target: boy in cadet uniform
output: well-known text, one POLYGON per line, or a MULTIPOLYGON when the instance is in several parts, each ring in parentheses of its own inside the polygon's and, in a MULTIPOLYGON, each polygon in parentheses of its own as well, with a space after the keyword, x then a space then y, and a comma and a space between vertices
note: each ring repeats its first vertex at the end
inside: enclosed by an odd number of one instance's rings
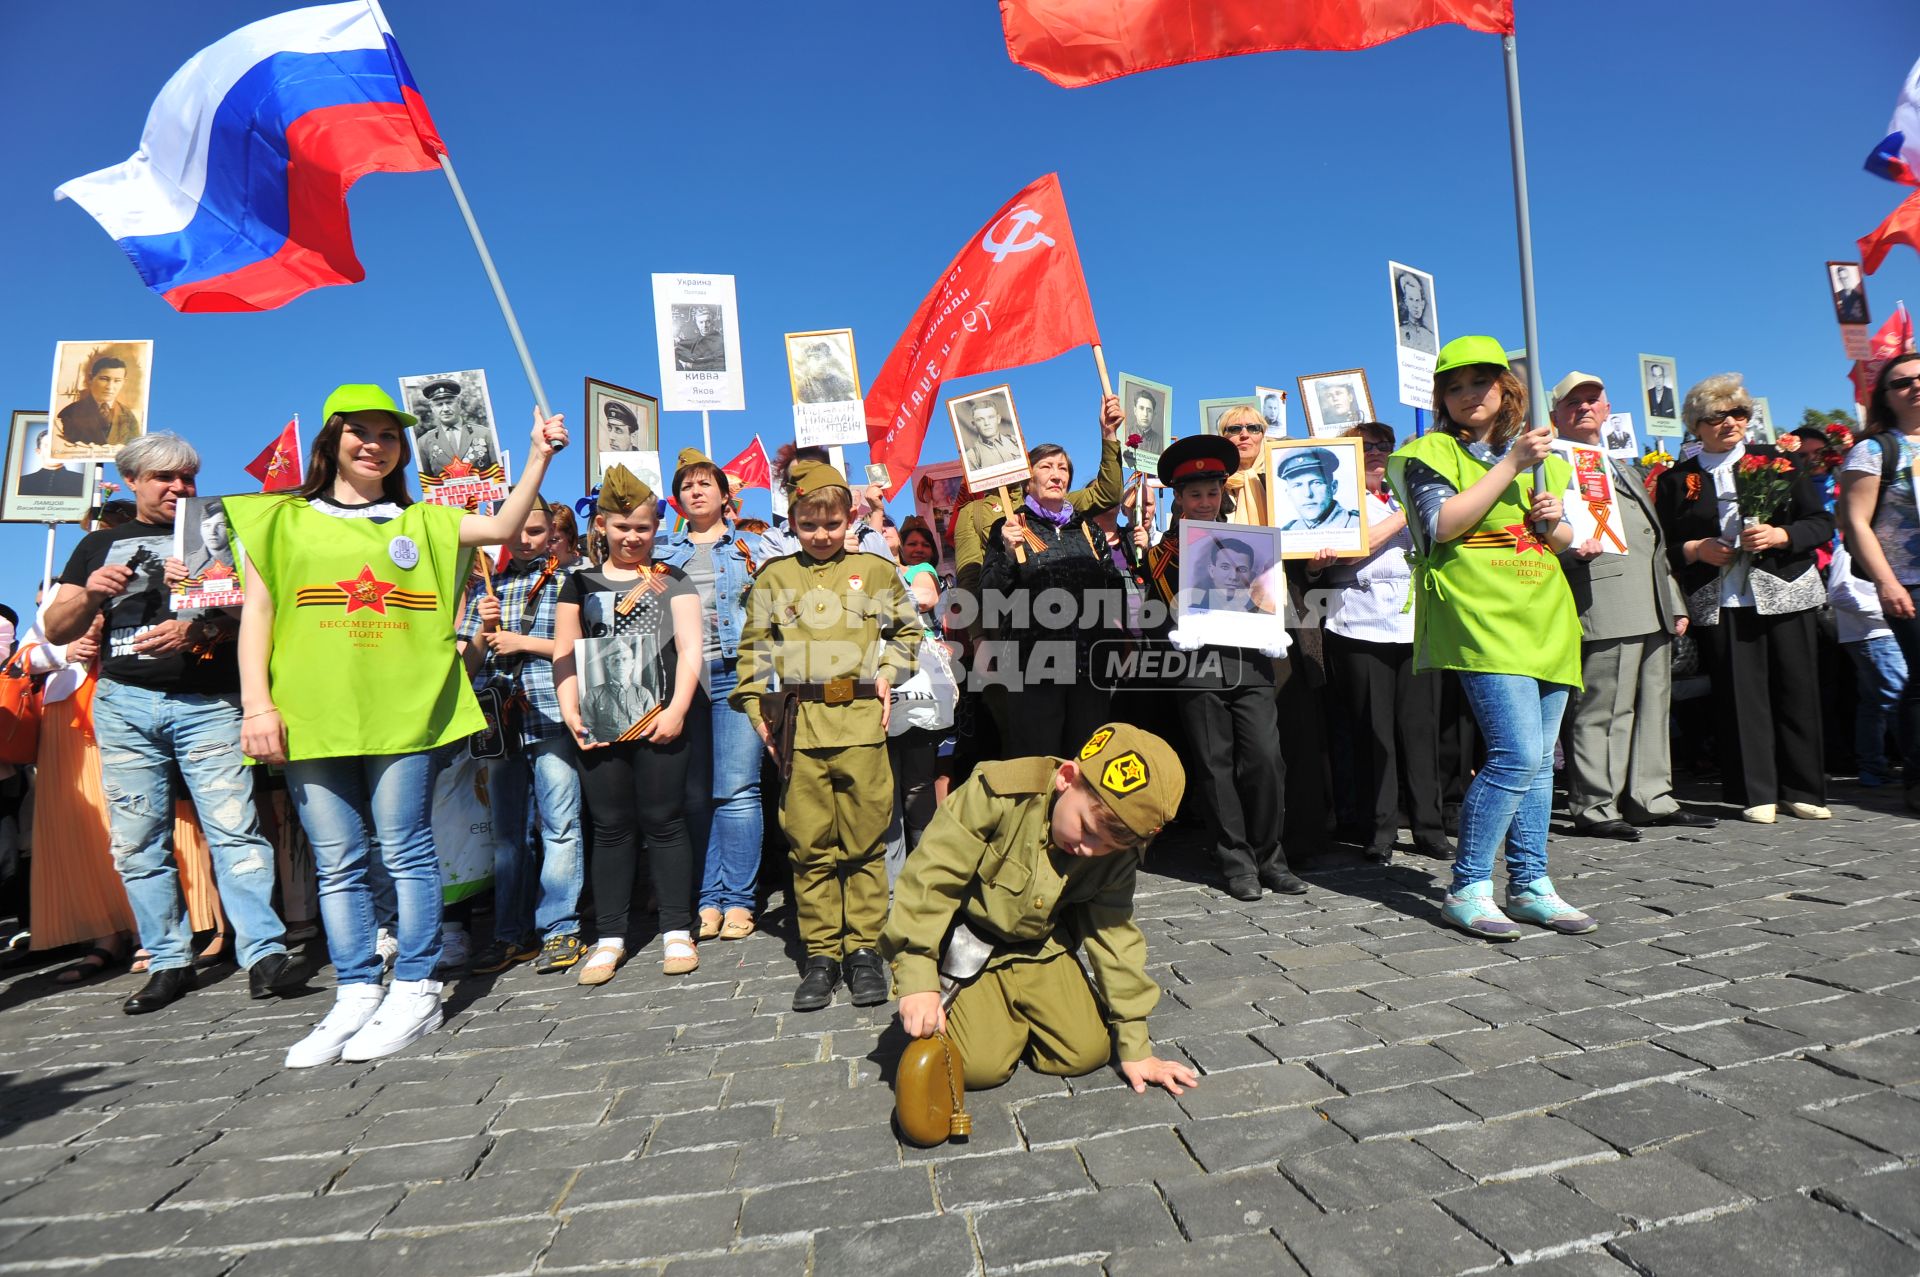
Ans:
POLYGON ((809 1012, 829 1006, 843 971, 855 1006, 879 1005, 889 997, 886 971, 875 948, 888 906, 883 842, 891 818, 893 785, 886 744, 891 689, 914 672, 918 632, 915 611, 893 561, 843 546, 852 506, 851 490, 839 472, 824 462, 795 463, 789 476, 794 495, 788 517, 800 551, 761 566, 746 597, 733 704, 790 769, 781 797, 780 820, 790 844, 796 918, 808 955, 792 1009, 809 1012), (762 704, 777 692, 794 714, 790 749, 777 737, 762 704))
POLYGON ((942 804, 899 878, 880 948, 892 963, 902 1027, 914 1039, 945 1033, 963 1058, 968 1090, 1003 1084, 1023 1056, 1036 1071, 1058 1076, 1081 1076, 1106 1064, 1117 1049, 1120 1070, 1137 1093, 1156 1083, 1177 1095, 1198 1082, 1191 1068, 1153 1055, 1146 1022, 1161 992, 1146 970, 1146 940, 1133 919, 1134 881, 1146 847, 1177 809, 1186 784, 1181 764, 1165 741, 1132 725, 1111 722, 1095 731, 1073 760, 1033 757, 984 764, 942 804), (943 949, 958 923, 993 947, 985 968, 942 1008, 940 963, 943 949), (1074 954, 1077 947, 1093 974, 1091 986, 1074 954))

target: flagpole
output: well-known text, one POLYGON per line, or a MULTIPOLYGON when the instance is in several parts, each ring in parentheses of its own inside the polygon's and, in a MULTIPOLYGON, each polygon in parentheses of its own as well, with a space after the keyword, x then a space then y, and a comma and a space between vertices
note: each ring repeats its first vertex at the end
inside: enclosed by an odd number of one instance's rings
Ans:
MULTIPOLYGON (((1502 37, 1518 237, 1524 343, 1526 354, 1529 428, 1537 428, 1548 424, 1537 322, 1530 216, 1516 42, 1513 34, 1502 37)), ((1534 492, 1543 491, 1545 484, 1544 463, 1535 463, 1531 474, 1534 492)), ((1539 528, 1540 535, 1546 535, 1547 529, 1539 528)))
POLYGON ((703 438, 703 451, 707 457, 711 458, 713 454, 713 448, 711 436, 710 411, 703 409, 702 414, 703 438))
POLYGON ((547 397, 503 284, 455 170, 449 155, 442 150, 440 164, 476 249, 543 417, 552 416, 547 397))

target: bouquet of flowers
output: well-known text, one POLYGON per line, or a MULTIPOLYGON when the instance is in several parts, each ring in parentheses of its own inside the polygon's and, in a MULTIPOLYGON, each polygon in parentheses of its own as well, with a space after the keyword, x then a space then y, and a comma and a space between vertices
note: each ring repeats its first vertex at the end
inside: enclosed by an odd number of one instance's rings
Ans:
POLYGON ((1831 422, 1824 427, 1826 442, 1820 452, 1818 461, 1822 470, 1829 472, 1838 469, 1855 442, 1852 432, 1843 422, 1831 422))
POLYGON ((1675 464, 1675 458, 1656 445, 1643 454, 1639 463, 1645 471, 1645 485, 1649 498, 1653 497, 1659 476, 1675 464))
MULTIPOLYGON (((1735 493, 1743 527, 1749 528, 1772 522, 1786 507, 1795 473, 1794 464, 1788 457, 1745 455, 1734 466, 1735 493)), ((1752 554, 1742 551, 1729 568, 1736 589, 1743 589, 1751 570, 1752 554)))

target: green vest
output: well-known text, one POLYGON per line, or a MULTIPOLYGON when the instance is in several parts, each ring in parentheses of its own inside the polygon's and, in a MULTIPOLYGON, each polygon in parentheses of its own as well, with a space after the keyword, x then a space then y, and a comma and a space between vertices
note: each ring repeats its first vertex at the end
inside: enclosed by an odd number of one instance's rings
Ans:
POLYGON ((228 523, 274 603, 270 691, 286 727, 291 760, 418 753, 483 730, 485 723, 457 656, 454 617, 470 557, 458 544, 462 509, 417 503, 389 522, 337 517, 316 511, 302 498, 273 494, 226 498, 228 523))
MULTIPOLYGON (((1581 687, 1581 631, 1575 606, 1557 555, 1526 526, 1533 485, 1531 473, 1523 471, 1474 529, 1451 541, 1428 545, 1404 475, 1409 460, 1419 460, 1463 493, 1486 474, 1487 468, 1448 433, 1434 431, 1408 442, 1389 460, 1388 477, 1406 510, 1412 541, 1416 670, 1445 669, 1527 676, 1577 689, 1581 687)), ((1547 490, 1565 492, 1572 475, 1568 463, 1556 455, 1545 460, 1547 490)))

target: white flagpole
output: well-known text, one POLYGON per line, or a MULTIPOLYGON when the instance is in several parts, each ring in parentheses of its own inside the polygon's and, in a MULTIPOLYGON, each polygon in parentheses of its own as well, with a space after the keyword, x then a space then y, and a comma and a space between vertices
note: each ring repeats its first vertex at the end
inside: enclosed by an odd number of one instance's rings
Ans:
POLYGON ((47 533, 44 559, 42 589, 43 604, 50 601, 53 565, 55 549, 57 526, 55 522, 49 520, 46 524, 47 533))
MULTIPOLYGON (((1530 216, 1516 42, 1514 35, 1503 36, 1502 42, 1507 94, 1518 237, 1524 343, 1527 356, 1527 395, 1529 403, 1529 426, 1535 429, 1548 423, 1537 320, 1530 216)), ((1544 464, 1536 464, 1531 472, 1535 492, 1544 490, 1544 464)))
POLYGON ((500 277, 449 156, 442 151, 440 163, 479 256, 542 415, 552 416, 549 402, 500 277))
POLYGON ((710 411, 703 409, 702 414, 703 436, 703 451, 710 460, 713 455, 713 448, 711 436, 710 411))

